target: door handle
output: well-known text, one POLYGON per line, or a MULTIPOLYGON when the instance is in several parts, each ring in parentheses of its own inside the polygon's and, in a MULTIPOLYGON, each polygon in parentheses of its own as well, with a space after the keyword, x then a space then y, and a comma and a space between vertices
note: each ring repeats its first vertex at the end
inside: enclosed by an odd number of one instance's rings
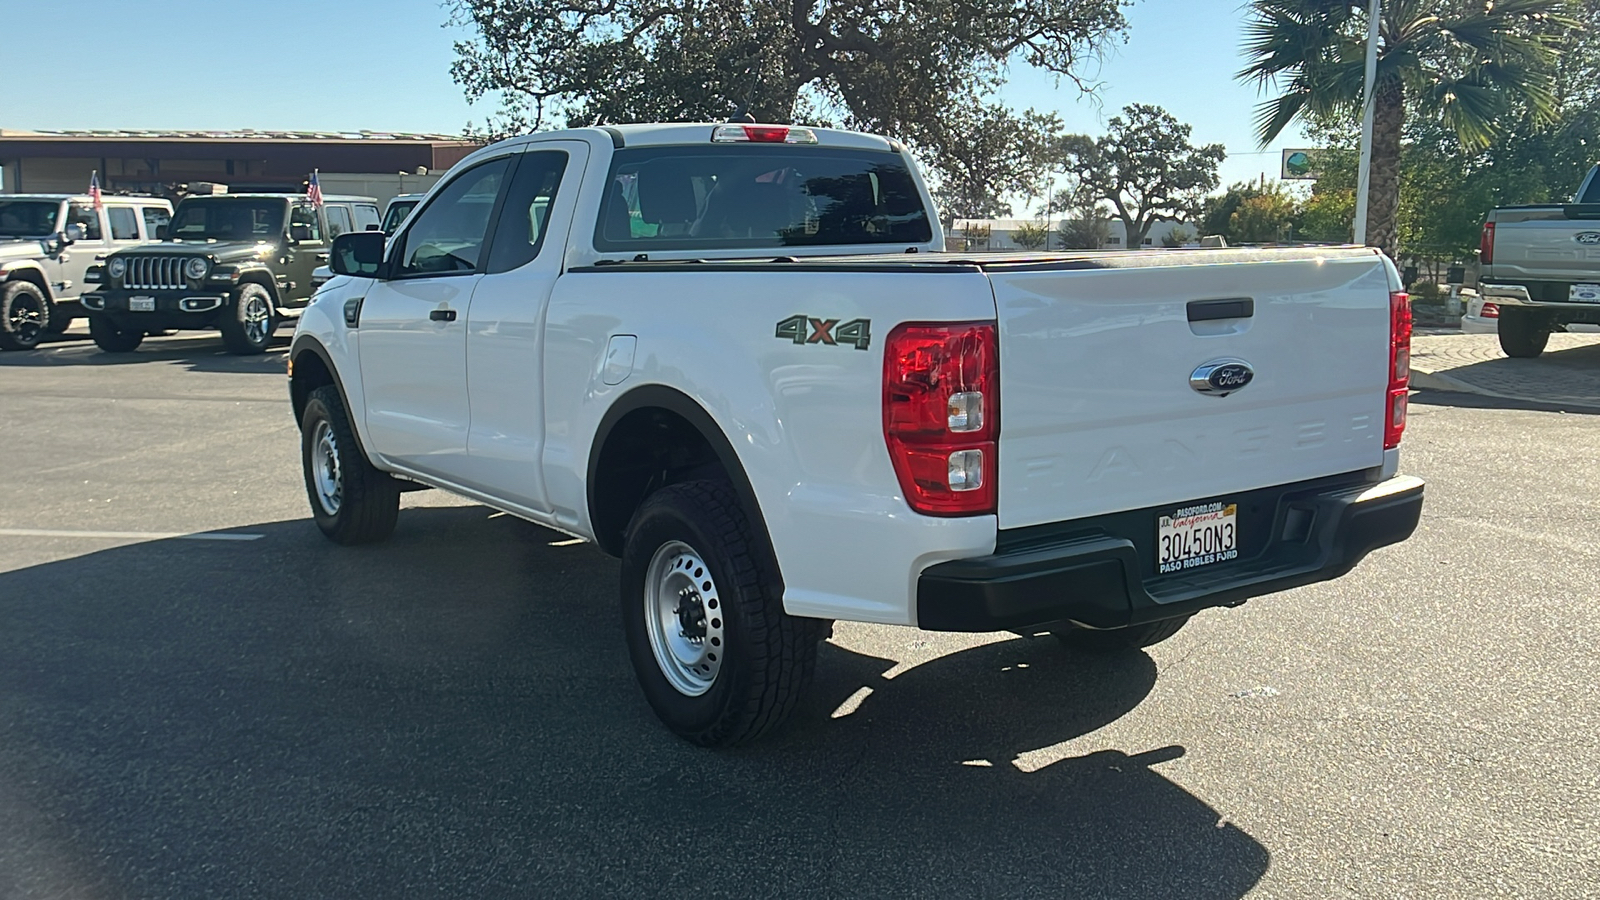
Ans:
POLYGON ((434 321, 441 321, 446 322, 455 321, 457 317, 457 313, 454 309, 443 308, 430 311, 430 319, 434 321))

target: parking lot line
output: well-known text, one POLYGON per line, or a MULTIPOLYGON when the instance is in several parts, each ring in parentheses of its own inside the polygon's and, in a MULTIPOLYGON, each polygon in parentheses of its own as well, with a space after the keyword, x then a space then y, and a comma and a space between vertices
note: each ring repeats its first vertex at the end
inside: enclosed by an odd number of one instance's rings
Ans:
POLYGON ((35 529, 16 529, 0 528, 0 536, 25 537, 48 537, 104 539, 160 540, 167 539, 230 541, 253 541, 262 538, 262 534, 213 532, 183 533, 96 531, 35 529))

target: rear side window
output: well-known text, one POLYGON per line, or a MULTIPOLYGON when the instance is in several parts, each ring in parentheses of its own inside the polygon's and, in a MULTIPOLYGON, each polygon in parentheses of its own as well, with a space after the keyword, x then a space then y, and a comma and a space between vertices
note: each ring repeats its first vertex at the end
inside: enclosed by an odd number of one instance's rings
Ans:
POLYGON ((155 238, 158 228, 170 225, 171 215, 166 209, 157 207, 143 207, 141 210, 145 225, 145 233, 150 238, 155 238))
POLYGON ((137 240, 138 236, 137 218, 134 210, 130 207, 107 206, 106 209, 112 240, 122 241, 137 240))
POLYGON ((329 234, 330 239, 352 230, 352 223, 349 210, 339 206, 325 206, 325 213, 327 217, 329 234))
POLYGON ((893 152, 793 146, 709 146, 624 149, 616 153, 595 236, 598 251, 648 252, 655 250, 749 249, 794 246, 921 243, 932 239, 931 223, 914 180, 901 155, 893 152))

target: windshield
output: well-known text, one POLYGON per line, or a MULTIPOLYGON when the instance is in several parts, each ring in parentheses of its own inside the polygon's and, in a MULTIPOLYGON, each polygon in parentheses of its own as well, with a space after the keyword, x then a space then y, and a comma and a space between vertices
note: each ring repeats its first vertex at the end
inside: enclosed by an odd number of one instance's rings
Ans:
POLYGON ((932 239, 931 224, 915 182, 900 153, 811 147, 706 146, 642 148, 617 152, 596 235, 596 248, 603 251, 649 252, 655 250, 728 249, 928 242, 932 239))
POLYGON ((30 200, 0 201, 0 236, 30 238, 42 238, 55 234, 57 217, 60 207, 60 201, 30 200))
POLYGON ((382 229, 384 233, 391 234, 396 231, 409 213, 418 204, 417 200, 394 200, 388 207, 382 229))
POLYGON ((232 199, 188 199, 180 203, 172 218, 168 236, 180 240, 273 241, 282 235, 285 200, 270 198, 236 198, 232 199))

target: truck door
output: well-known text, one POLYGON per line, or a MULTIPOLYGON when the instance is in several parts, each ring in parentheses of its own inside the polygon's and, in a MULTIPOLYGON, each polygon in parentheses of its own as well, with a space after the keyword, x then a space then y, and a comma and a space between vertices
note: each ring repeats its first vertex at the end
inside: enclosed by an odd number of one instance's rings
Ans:
POLYGON ((81 240, 63 249, 56 259, 59 267, 51 273, 51 290, 58 299, 75 299, 83 291, 84 275, 96 256, 108 252, 109 246, 105 241, 104 215, 90 204, 73 202, 69 205, 62 229, 72 224, 78 224, 85 234, 81 240))
POLYGON ((495 222, 485 274, 474 291, 467 327, 467 378, 470 400, 470 427, 463 483, 534 511, 549 511, 541 465, 544 444, 543 343, 544 312, 560 269, 589 149, 580 141, 537 142, 521 154, 495 222))
POLYGON ((505 185, 513 157, 512 153, 480 163, 460 173, 390 242, 387 278, 374 282, 361 306, 359 348, 370 449, 394 465, 453 481, 461 477, 470 413, 467 389, 466 327, 473 290, 483 276, 492 211, 505 185))
POLYGON ((290 234, 298 240, 298 244, 290 246, 285 271, 289 285, 282 296, 283 306, 291 308, 304 307, 312 292, 312 273, 317 266, 325 264, 327 255, 327 234, 322 217, 315 206, 308 203, 297 203, 292 207, 290 217, 290 234))

